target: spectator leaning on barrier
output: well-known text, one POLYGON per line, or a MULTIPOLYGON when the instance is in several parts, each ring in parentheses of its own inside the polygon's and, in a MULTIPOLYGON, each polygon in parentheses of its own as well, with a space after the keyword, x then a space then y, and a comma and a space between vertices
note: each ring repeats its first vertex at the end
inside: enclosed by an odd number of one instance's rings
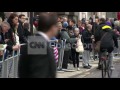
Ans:
POLYGON ((18 15, 13 13, 13 15, 12 13, 8 19, 8 23, 10 24, 10 28, 9 33, 11 33, 13 37, 12 38, 12 39, 14 43, 14 45, 18 44, 16 45, 20 44, 20 37, 21 37, 19 33, 18 32, 18 25, 19 27, 18 19, 18 15))
POLYGON ((7 44, 7 48, 5 48, 11 52, 13 50, 17 50, 21 47, 19 45, 15 45, 13 41, 13 37, 12 33, 9 32, 10 27, 9 23, 5 22, 2 22, 1 27, 0 38, 1 36, 0 40, 0 44, 7 44))
MULTIPOLYGON (((55 61, 54 57, 53 50, 49 45, 50 39, 55 36, 56 36, 58 30, 57 29, 57 17, 55 13, 51 12, 47 13, 48 12, 42 12, 44 13, 40 13, 39 17, 38 26, 38 32, 34 35, 38 37, 39 36, 40 41, 38 42, 41 42, 41 40, 45 42, 46 44, 47 42, 47 45, 45 49, 44 47, 45 52, 48 52, 43 54, 42 51, 40 53, 36 54, 28 54, 28 50, 27 46, 29 45, 25 45, 21 48, 23 48, 21 52, 21 54, 18 67, 18 74, 20 78, 55 78, 56 76, 56 70, 55 61)), ((35 51, 33 52, 31 53, 33 53, 37 52, 35 51)))
POLYGON ((91 67, 91 65, 89 65, 90 55, 91 50, 92 52, 92 34, 91 29, 92 31, 92 25, 88 24, 85 30, 83 31, 82 36, 82 41, 84 46, 83 59, 83 68, 90 69, 91 67))

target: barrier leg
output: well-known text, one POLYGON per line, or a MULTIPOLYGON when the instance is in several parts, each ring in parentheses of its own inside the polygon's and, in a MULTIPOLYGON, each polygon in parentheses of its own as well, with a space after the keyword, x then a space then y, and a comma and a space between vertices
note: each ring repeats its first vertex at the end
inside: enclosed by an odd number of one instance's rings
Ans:
POLYGON ((2 57, 2 78, 8 78, 8 63, 9 62, 5 61, 5 56, 6 50, 4 50, 4 55, 2 57))
POLYGON ((14 78, 17 78, 18 74, 17 76, 18 72, 18 56, 16 57, 15 58, 13 62, 14 62, 14 78))
POLYGON ((61 52, 61 59, 60 68, 62 69, 63 60, 64 54, 64 49, 62 49, 61 52))
POLYGON ((58 69, 62 69, 60 68, 61 64, 61 57, 62 53, 61 52, 61 48, 59 51, 59 56, 58 65, 58 69))
POLYGON ((8 78, 8 62, 7 61, 3 61, 2 64, 2 78, 8 78))
POLYGON ((66 43, 66 40, 63 40, 62 42, 61 55, 61 59, 60 68, 62 69, 63 60, 64 56, 64 52, 66 43))
POLYGON ((19 52, 18 50, 17 55, 15 55, 15 57, 13 59, 13 65, 14 67, 13 66, 14 74, 14 78, 17 78, 18 76, 18 64, 19 56, 19 52))
POLYGON ((59 53, 59 58, 58 69, 61 70, 62 68, 61 64, 62 62, 62 55, 63 51, 62 53, 63 44, 63 40, 61 40, 61 45, 59 53))

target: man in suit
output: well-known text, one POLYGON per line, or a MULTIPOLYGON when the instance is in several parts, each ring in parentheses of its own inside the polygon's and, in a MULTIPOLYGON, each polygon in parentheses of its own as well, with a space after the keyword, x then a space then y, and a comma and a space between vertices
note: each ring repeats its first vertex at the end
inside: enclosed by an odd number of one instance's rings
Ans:
MULTIPOLYGON (((47 53, 45 54, 29 54, 29 52, 27 52, 29 48, 27 48, 27 45, 25 45, 21 47, 22 49, 21 51, 22 55, 20 57, 18 69, 18 72, 19 78, 55 78, 56 76, 56 69, 55 60, 54 58, 53 49, 49 47, 49 40, 56 35, 58 30, 57 29, 57 18, 56 14, 52 13, 53 12, 47 13, 48 12, 44 12, 40 14, 39 19, 38 28, 38 32, 34 35, 42 37, 39 39, 45 42, 47 42, 47 47, 46 49, 47 53)), ((41 50, 40 52, 42 52, 41 50)))

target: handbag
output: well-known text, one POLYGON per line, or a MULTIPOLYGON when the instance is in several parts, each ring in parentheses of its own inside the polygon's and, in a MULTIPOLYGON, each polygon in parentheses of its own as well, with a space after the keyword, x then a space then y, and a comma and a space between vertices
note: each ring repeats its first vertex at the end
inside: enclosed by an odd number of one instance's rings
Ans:
POLYGON ((83 43, 81 41, 81 35, 80 38, 77 42, 77 46, 76 51, 77 52, 81 53, 84 52, 83 43))
POLYGON ((107 32, 102 36, 103 37, 99 40, 101 41, 96 42, 95 47, 95 52, 100 52, 100 47, 102 39, 106 36, 107 32))

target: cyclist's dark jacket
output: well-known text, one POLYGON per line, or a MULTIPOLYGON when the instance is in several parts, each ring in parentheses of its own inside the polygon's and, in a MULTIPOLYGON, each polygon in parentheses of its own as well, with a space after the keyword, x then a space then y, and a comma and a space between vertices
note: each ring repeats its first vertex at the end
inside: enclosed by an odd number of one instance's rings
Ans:
POLYGON ((100 41, 103 35, 107 32, 107 33, 101 42, 101 47, 99 48, 104 49, 110 49, 110 52, 112 52, 112 51, 114 47, 114 46, 118 48, 118 43, 116 34, 114 33, 111 27, 103 23, 101 23, 98 28, 95 34, 95 42, 100 41))

